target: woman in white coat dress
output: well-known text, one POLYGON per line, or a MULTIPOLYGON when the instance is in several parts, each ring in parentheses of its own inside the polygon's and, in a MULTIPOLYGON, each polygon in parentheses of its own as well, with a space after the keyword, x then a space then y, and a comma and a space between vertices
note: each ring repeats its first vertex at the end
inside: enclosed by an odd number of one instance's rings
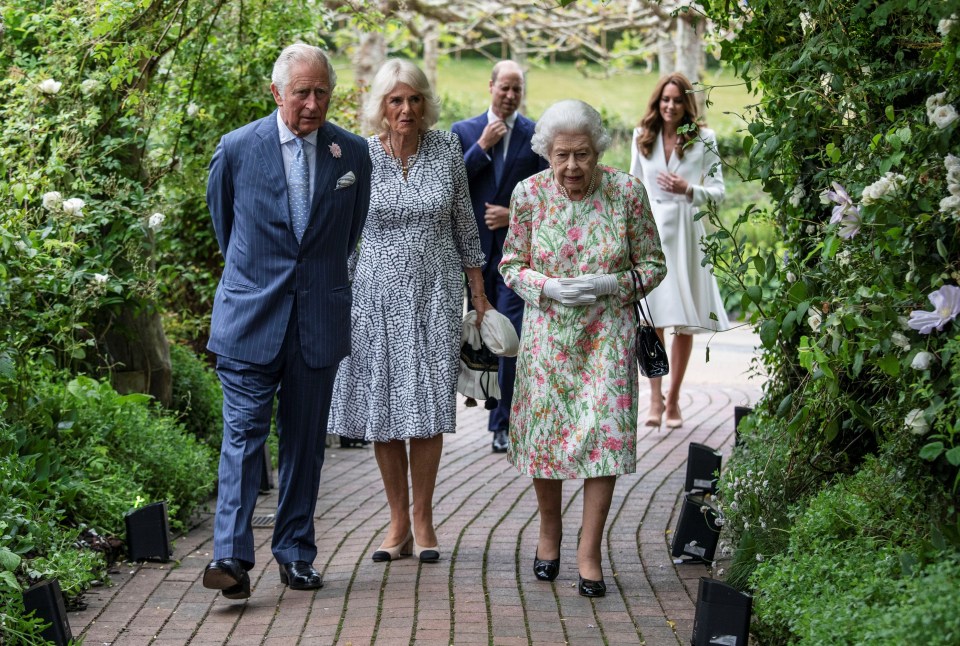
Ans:
POLYGON ((694 218, 710 202, 720 202, 725 194, 715 134, 704 127, 678 133, 683 126, 696 125, 698 116, 691 83, 683 74, 675 73, 663 77, 655 87, 646 113, 634 133, 630 173, 641 179, 647 189, 667 265, 667 277, 648 296, 648 303, 662 340, 665 327, 674 327, 670 353, 670 389, 664 399, 660 378, 651 379, 651 401, 646 425, 659 427, 665 411, 667 428, 679 428, 683 422, 679 404, 680 389, 692 350, 692 334, 727 330, 729 325, 717 284, 710 268, 702 266, 703 252, 700 244, 705 232, 702 222, 694 218))

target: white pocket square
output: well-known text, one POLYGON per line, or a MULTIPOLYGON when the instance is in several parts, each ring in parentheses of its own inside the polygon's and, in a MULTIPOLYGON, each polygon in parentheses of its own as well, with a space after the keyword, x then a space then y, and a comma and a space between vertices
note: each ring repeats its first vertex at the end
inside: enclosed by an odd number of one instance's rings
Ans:
POLYGON ((352 171, 349 171, 337 180, 336 189, 346 188, 352 185, 355 181, 356 177, 352 171))

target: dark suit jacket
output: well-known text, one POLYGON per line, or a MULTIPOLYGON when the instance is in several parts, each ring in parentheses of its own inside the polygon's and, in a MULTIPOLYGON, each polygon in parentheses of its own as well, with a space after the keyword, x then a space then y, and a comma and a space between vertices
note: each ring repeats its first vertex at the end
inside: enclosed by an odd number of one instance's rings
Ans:
POLYGON ((459 137, 464 154, 472 203, 479 230, 482 248, 487 257, 488 264, 495 272, 502 255, 502 248, 508 227, 490 231, 484 222, 485 202, 507 207, 515 184, 548 167, 547 161, 532 151, 530 144, 535 125, 532 120, 518 114, 510 140, 500 184, 496 183, 492 159, 476 144, 488 122, 487 112, 479 116, 454 123, 450 130, 459 137))
POLYGON ((225 266, 215 297, 208 348, 216 354, 251 363, 266 364, 278 355, 295 301, 302 353, 311 369, 335 365, 349 353, 352 297, 347 274, 347 255, 356 245, 368 211, 371 167, 366 140, 328 122, 318 132, 311 217, 300 245, 293 234, 276 112, 223 136, 211 161, 206 197, 225 266), (329 147, 335 142, 340 148, 340 158, 335 158, 329 147), (352 171, 355 180, 348 187, 342 178, 352 171))

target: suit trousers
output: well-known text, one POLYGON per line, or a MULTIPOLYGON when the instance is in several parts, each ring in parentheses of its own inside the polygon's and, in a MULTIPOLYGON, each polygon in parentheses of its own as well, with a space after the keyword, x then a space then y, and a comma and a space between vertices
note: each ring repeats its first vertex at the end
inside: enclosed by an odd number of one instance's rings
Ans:
POLYGON ((262 449, 269 432, 275 394, 277 402, 278 462, 278 501, 272 545, 273 555, 280 564, 298 560, 313 563, 317 553, 313 520, 324 456, 326 429, 337 366, 310 368, 304 361, 297 325, 297 308, 295 302, 279 355, 267 365, 253 364, 221 356, 217 360, 217 372, 222 385, 224 430, 219 469, 219 488, 214 530, 214 559, 237 558, 252 564, 256 550, 251 523, 260 485, 262 449))

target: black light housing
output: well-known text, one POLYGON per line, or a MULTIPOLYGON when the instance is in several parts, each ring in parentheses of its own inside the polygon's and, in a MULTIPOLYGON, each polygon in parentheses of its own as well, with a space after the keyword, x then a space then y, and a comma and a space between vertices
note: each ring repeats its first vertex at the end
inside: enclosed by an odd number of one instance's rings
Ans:
POLYGON ((743 418, 749 415, 753 412, 753 408, 744 406, 735 406, 734 409, 735 446, 739 444, 739 425, 743 418))
POLYGON ((720 531, 720 526, 716 523, 719 513, 713 505, 704 495, 687 493, 685 498, 672 543, 672 554, 675 558, 687 556, 690 562, 713 562, 720 531))
POLYGON ((702 576, 699 580, 698 597, 691 641, 691 646, 747 646, 752 606, 752 597, 739 591, 726 583, 702 576))
POLYGON ((273 476, 271 459, 268 447, 264 442, 261 458, 261 473, 259 489, 259 493, 263 494, 267 493, 275 486, 273 476))
POLYGON ((697 443, 690 443, 688 447, 688 455, 686 475, 684 488, 687 493, 697 491, 709 493, 716 493, 719 475, 721 469, 722 453, 706 445, 697 443))
POLYGON ((141 508, 129 511, 125 516, 128 556, 131 561, 142 560, 157 560, 161 562, 169 562, 172 551, 170 547, 167 505, 164 501, 149 504, 141 508))
POLYGON ((48 642, 52 642, 58 646, 66 646, 73 638, 60 585, 57 579, 41 580, 22 593, 24 608, 27 614, 34 612, 34 616, 51 624, 41 632, 41 637, 48 642))

